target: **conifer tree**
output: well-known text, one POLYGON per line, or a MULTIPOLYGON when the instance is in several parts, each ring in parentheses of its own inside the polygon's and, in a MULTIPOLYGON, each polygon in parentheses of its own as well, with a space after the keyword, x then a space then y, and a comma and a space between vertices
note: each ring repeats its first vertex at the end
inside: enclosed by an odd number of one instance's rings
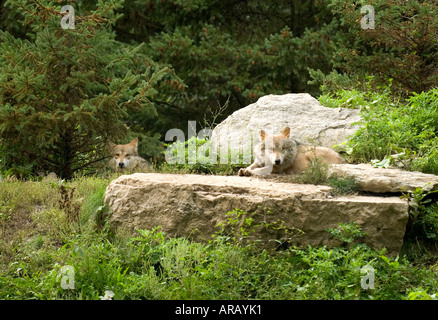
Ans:
POLYGON ((104 158, 104 146, 108 139, 119 140, 124 138, 129 130, 125 120, 129 113, 142 111, 152 116, 156 115, 156 111, 149 98, 157 93, 153 86, 169 72, 168 68, 154 67, 146 55, 140 52, 141 46, 132 46, 116 41, 112 26, 120 16, 116 12, 123 5, 123 0, 98 1, 95 9, 88 12, 80 12, 73 1, 69 2, 75 10, 74 29, 70 27, 72 21, 66 17, 74 11, 61 13, 61 6, 54 1, 44 0, 8 0, 5 5, 20 11, 29 30, 24 38, 15 37, 8 32, 0 31, 0 166, 12 173, 22 174, 53 171, 63 178, 71 178, 76 171, 87 171, 104 158), (61 25, 61 19, 70 24, 66 30, 61 25))
POLYGON ((341 87, 345 88, 345 82, 346 76, 352 79, 351 84, 366 84, 370 75, 374 78, 374 82, 379 86, 391 83, 394 95, 407 97, 417 92, 427 91, 437 86, 438 80, 438 0, 425 1, 421 0, 375 0, 371 1, 365 0, 351 2, 340 0, 329 0, 329 6, 334 14, 339 18, 340 24, 338 31, 331 42, 336 53, 333 60, 334 70, 329 76, 323 76, 319 73, 313 73, 314 78, 334 91, 341 87), (368 20, 372 17, 373 23, 368 20))

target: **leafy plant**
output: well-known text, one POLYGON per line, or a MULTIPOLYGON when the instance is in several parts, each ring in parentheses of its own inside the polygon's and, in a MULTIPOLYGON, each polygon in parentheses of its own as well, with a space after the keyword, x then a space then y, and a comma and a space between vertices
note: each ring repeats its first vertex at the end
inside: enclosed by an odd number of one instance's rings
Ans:
POLYGON ((364 237, 366 234, 362 232, 362 227, 353 222, 347 224, 343 223, 339 223, 337 228, 327 229, 327 230, 333 237, 343 241, 343 243, 347 245, 347 246, 351 246, 351 245, 355 239, 364 237))
MULTIPOLYGON (((362 119, 359 123, 359 128, 349 141, 347 146, 353 162, 372 162, 375 166, 384 167, 391 165, 396 165, 405 169, 431 173, 438 173, 438 161, 436 156, 438 151, 436 129, 438 125, 438 118, 436 110, 438 102, 438 89, 434 89, 418 94, 414 94, 406 100, 395 100, 385 93, 381 94, 362 93, 363 100, 358 105, 361 109, 360 114, 362 119)), ((348 97, 345 92, 339 90, 337 99, 340 101, 348 97)), ((337 100, 333 100, 332 104, 338 104, 337 100)), ((326 98, 321 97, 322 102, 326 98)))
POLYGON ((434 240, 438 240, 438 203, 429 196, 438 192, 438 190, 428 191, 423 188, 419 187, 412 191, 404 194, 400 197, 403 199, 407 199, 410 207, 409 213, 410 217, 410 228, 411 233, 420 236, 424 236, 429 239, 434 240))
POLYGON ((241 153, 231 149, 228 152, 228 163, 226 164, 221 163, 220 155, 212 153, 212 149, 211 140, 207 139, 201 139, 196 137, 192 137, 186 141, 177 141, 171 144, 166 144, 167 150, 165 151, 166 157, 166 163, 162 165, 160 169, 165 172, 199 173, 208 174, 233 174, 244 165, 243 162, 244 157, 241 153))
POLYGON ((329 186, 333 188, 333 191, 334 195, 338 196, 343 195, 348 195, 357 193, 359 191, 359 187, 355 179, 351 177, 340 177, 332 175, 328 178, 327 183, 329 186))
POLYGON ((437 294, 431 294, 433 295, 428 294, 425 290, 423 290, 420 288, 415 291, 411 291, 408 295, 408 300, 438 300, 437 294))
POLYGON ((309 165, 300 175, 299 179, 302 183, 309 184, 323 184, 327 182, 328 176, 328 164, 322 162, 321 158, 317 157, 312 159, 309 165))
POLYGON ((249 248, 253 248, 257 247, 264 250, 273 248, 276 250, 287 248, 289 243, 294 237, 298 237, 303 231, 291 226, 286 226, 284 221, 279 219, 276 220, 271 211, 267 208, 261 208, 257 211, 249 213, 237 208, 229 212, 225 213, 227 220, 226 222, 219 222, 216 226, 220 228, 220 232, 212 237, 222 236, 229 240, 232 244, 248 246, 249 248), (271 246, 275 241, 275 247, 271 246))

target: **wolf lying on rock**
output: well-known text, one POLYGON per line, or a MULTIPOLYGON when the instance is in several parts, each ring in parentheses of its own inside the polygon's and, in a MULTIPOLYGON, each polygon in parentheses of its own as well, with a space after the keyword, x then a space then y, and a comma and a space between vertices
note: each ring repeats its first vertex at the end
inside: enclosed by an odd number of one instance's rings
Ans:
POLYGON ((344 159, 334 150, 324 147, 312 146, 300 143, 290 138, 290 128, 286 127, 280 135, 272 136, 267 135, 265 131, 261 129, 260 136, 260 143, 254 147, 254 163, 248 167, 240 169, 238 173, 239 176, 264 175, 275 173, 295 174, 301 172, 308 167, 310 162, 314 159, 319 157, 323 163, 334 164, 338 164, 345 163, 344 159))

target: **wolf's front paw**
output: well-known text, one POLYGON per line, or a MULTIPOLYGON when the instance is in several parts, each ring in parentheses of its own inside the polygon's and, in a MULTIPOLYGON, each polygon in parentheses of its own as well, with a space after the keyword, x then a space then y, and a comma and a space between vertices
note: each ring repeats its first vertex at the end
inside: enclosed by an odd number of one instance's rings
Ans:
POLYGON ((241 176, 250 176, 252 175, 250 171, 245 168, 241 168, 238 172, 238 175, 241 176))

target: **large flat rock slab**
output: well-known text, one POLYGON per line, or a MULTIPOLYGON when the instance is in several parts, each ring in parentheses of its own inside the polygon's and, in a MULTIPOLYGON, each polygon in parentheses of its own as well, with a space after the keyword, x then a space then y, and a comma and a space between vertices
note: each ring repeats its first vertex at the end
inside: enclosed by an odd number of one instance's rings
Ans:
MULTIPOLYGON (((105 201, 109 206, 111 212, 110 223, 115 228, 121 227, 133 231, 140 229, 150 229, 159 226, 171 237, 191 237, 197 240, 208 239, 218 231, 217 223, 228 221, 225 213, 237 208, 249 213, 254 213, 253 217, 270 223, 283 222, 283 227, 292 230, 301 230, 302 234, 296 234, 287 239, 290 243, 300 246, 339 245, 338 240, 332 238, 326 229, 337 227, 340 222, 345 223, 356 222, 368 236, 364 237, 364 242, 377 249, 385 247, 390 255, 397 255, 401 247, 408 218, 408 206, 406 201, 396 197, 367 197, 363 196, 331 197, 331 187, 276 182, 253 177, 137 173, 119 177, 111 182, 105 193, 105 201)), ((260 236, 275 245, 275 240, 285 241, 285 229, 267 229, 260 236)))
POLYGON ((342 164, 338 165, 330 165, 330 174, 334 174, 338 176, 349 176, 354 178, 359 186, 360 190, 377 193, 393 193, 410 192, 419 187, 425 191, 438 190, 438 176, 431 174, 427 174, 419 172, 415 172, 407 171, 395 168, 376 168, 368 164, 342 164))

